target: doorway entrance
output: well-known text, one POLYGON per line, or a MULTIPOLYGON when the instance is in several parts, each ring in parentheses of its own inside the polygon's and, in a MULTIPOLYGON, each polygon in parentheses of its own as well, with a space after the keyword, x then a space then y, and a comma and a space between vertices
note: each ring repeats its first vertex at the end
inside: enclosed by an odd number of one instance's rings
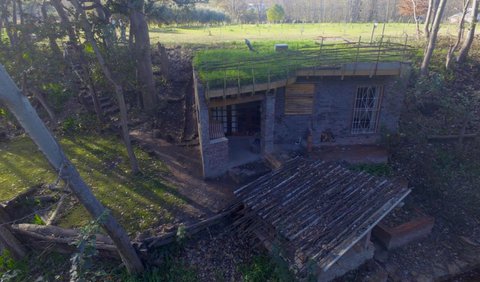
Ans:
POLYGON ((240 104, 230 105, 223 107, 210 108, 210 118, 223 126, 224 133, 228 140, 229 148, 229 168, 256 161, 260 159, 260 144, 261 122, 261 102, 258 101, 240 104))
POLYGON ((223 107, 218 107, 212 108, 210 113, 212 119, 222 124, 225 136, 254 136, 259 134, 261 129, 261 101, 256 101, 254 102, 240 104, 230 105, 223 107))

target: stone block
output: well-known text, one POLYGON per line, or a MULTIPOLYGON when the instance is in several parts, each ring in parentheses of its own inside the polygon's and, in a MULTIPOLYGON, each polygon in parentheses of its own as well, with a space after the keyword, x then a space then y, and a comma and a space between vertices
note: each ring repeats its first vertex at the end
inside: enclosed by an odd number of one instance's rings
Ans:
POLYGON ((402 224, 392 227, 390 227, 385 224, 381 222, 372 230, 372 235, 379 240, 386 249, 391 250, 405 245, 411 242, 425 237, 430 234, 434 224, 434 218, 426 215, 421 216, 416 218, 402 224))
POLYGON ((329 269, 325 272, 320 272, 317 277, 317 281, 320 282, 332 281, 334 279, 342 276, 349 271, 356 269, 362 265, 369 260, 373 258, 374 252, 374 247, 372 242, 368 241, 366 243, 362 240, 353 247, 348 251, 329 269))

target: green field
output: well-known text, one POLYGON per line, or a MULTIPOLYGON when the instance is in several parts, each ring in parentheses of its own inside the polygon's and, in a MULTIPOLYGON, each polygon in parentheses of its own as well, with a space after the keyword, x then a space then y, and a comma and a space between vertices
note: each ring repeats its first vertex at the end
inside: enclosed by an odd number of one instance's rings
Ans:
MULTIPOLYGON (((143 172, 142 176, 133 176, 130 172, 126 151, 122 142, 112 137, 97 136, 93 137, 85 136, 63 137, 60 142, 68 156, 78 169, 82 177, 92 188, 94 193, 102 203, 106 205, 121 222, 127 230, 132 232, 172 221, 174 217, 172 211, 181 208, 184 201, 175 188, 161 178, 169 172, 162 162, 153 160, 144 152, 140 150, 135 150, 143 172)), ((22 137, 7 143, 0 143, 0 202, 11 198, 32 186, 42 183, 53 183, 55 175, 44 157, 30 139, 22 137)), ((61 219, 60 225, 66 227, 82 226, 88 222, 90 218, 82 206, 77 205, 61 219)))
MULTIPOLYGON (((322 37, 339 38, 343 38, 353 41, 357 41, 361 35, 363 41, 370 40, 372 31, 373 23, 320 23, 318 24, 259 24, 214 26, 210 27, 206 26, 201 27, 169 26, 161 27, 150 25, 150 35, 152 44, 159 42, 164 44, 173 45, 200 44, 205 45, 229 43, 243 41, 246 37, 253 42, 257 41, 272 40, 284 40, 288 41, 299 40, 318 40, 322 37)), ((415 37, 415 25, 407 23, 387 23, 385 27, 384 35, 392 37, 405 37, 406 33, 413 41, 415 37)), ((440 30, 440 34, 455 34, 456 30, 456 25, 445 24, 440 30)), ((375 31, 375 37, 381 36, 383 28, 383 24, 379 24, 375 31)))

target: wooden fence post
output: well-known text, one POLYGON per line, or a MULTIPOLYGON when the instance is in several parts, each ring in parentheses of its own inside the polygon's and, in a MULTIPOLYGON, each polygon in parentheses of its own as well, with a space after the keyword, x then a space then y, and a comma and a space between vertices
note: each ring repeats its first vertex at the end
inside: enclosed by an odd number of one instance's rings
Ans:
POLYGON ((356 55, 355 60, 354 68, 353 72, 354 76, 356 74, 356 70, 358 61, 359 53, 361 42, 361 36, 359 36, 359 40, 358 42, 356 55))
POLYGON ((408 34, 405 34, 405 41, 404 46, 403 57, 404 59, 407 54, 406 49, 407 51, 408 36, 408 34))
POLYGON ((377 57, 374 70, 373 74, 370 75, 371 78, 374 75, 376 75, 379 61, 380 57, 380 54, 382 50, 381 47, 382 49, 383 40, 383 36, 382 36, 380 41, 377 53, 377 57))
POLYGON ((241 82, 240 79, 240 71, 238 66, 237 69, 237 82, 238 90, 237 94, 240 95, 241 82))
POLYGON ((252 97, 255 93, 255 82, 256 84, 255 77, 255 72, 253 67, 252 70, 252 83, 253 81, 252 88, 252 97))
POLYGON ((318 66, 321 66, 321 61, 322 51, 323 47, 324 37, 322 36, 320 47, 320 50, 318 60, 319 61, 318 66))
POLYGON ((227 75, 227 71, 225 68, 224 74, 223 93, 223 99, 226 99, 226 90, 227 84, 226 79, 227 75))

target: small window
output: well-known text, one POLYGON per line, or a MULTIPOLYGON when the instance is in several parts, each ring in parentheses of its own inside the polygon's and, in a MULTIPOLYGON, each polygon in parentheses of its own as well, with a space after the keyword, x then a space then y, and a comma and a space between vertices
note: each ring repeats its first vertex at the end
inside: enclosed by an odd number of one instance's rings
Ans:
POLYGON ((355 99, 353 113, 352 130, 352 134, 372 133, 376 133, 377 129, 381 101, 382 95, 383 87, 379 86, 370 86, 368 87, 358 87, 355 99))

